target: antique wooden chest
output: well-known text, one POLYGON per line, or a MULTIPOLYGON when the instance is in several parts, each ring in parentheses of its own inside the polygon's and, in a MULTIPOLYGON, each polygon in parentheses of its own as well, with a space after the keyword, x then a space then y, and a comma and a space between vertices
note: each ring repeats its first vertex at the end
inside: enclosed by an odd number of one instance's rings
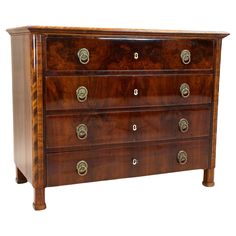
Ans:
POLYGON ((215 160, 218 94, 220 66, 221 44, 222 38, 229 34, 222 32, 205 32, 113 29, 54 27, 32 27, 13 28, 8 30, 11 35, 12 48, 14 128, 14 149, 17 183, 31 182, 34 189, 34 209, 40 210, 45 208, 45 187, 94 181, 147 175, 197 169, 204 169, 203 185, 213 187, 215 160))

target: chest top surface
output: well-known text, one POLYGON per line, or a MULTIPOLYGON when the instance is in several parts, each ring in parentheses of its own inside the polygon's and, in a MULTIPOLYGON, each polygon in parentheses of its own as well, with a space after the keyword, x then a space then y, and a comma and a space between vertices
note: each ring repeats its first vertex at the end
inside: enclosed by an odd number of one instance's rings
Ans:
POLYGON ((93 34, 104 35, 102 34, 109 35, 138 35, 155 36, 166 37, 164 36, 181 37, 192 37, 215 38, 221 38, 226 37, 229 33, 221 31, 201 31, 179 30, 166 30, 146 29, 142 29, 108 28, 96 28, 74 27, 68 27, 48 26, 26 26, 22 27, 12 28, 7 30, 11 35, 18 34, 28 33, 57 34, 93 34))

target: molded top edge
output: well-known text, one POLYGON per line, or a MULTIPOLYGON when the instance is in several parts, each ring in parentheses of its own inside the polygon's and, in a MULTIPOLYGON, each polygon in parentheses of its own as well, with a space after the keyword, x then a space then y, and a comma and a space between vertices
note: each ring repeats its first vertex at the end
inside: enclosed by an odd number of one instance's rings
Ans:
POLYGON ((179 37, 177 36, 192 37, 196 36, 199 37, 214 37, 223 38, 229 35, 229 33, 220 31, 200 31, 178 30, 164 30, 146 29, 142 29, 108 28, 95 28, 75 27, 71 27, 49 26, 23 26, 25 27, 20 27, 7 29, 7 32, 12 35, 19 34, 29 33, 50 34, 100 34, 105 35, 103 34, 112 35, 116 34, 119 35, 139 35, 162 36, 174 36, 179 37))

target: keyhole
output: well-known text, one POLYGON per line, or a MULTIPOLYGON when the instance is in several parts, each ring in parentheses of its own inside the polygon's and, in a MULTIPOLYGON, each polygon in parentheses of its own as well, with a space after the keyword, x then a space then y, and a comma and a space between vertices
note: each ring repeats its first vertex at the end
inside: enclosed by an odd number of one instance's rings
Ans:
POLYGON ((136 131, 137 129, 137 125, 135 124, 133 124, 133 131, 136 131))

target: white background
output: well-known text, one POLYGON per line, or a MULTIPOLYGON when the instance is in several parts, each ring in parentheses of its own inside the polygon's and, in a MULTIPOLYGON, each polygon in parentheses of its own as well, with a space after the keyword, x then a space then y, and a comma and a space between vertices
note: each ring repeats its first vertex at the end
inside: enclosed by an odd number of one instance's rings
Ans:
POLYGON ((236 128, 235 110, 236 96, 236 80, 234 70, 236 66, 236 40, 235 36, 236 30, 235 24, 236 16, 233 0, 215 1, 199 0, 195 1, 185 0, 172 1, 168 0, 159 0, 131 1, 127 0, 107 1, 74 0, 56 1, 24 1, 3 0, 0 4, 0 128, 0 229, 0 235, 84 235, 108 236, 125 235, 193 235, 236 235, 236 196, 235 189, 236 171, 235 140, 236 128), (227 31, 232 34, 223 40, 222 55, 219 111, 218 122, 217 163, 215 180, 217 185, 213 188, 205 188, 201 184, 203 174, 201 170, 151 176, 146 177, 93 183, 50 188, 46 189, 47 210, 35 212, 32 207, 33 191, 31 184, 17 185, 15 181, 15 169, 13 161, 13 149, 11 71, 11 61, 10 38, 4 29, 24 25, 80 26, 91 27, 147 28, 181 30, 215 30, 227 31))

